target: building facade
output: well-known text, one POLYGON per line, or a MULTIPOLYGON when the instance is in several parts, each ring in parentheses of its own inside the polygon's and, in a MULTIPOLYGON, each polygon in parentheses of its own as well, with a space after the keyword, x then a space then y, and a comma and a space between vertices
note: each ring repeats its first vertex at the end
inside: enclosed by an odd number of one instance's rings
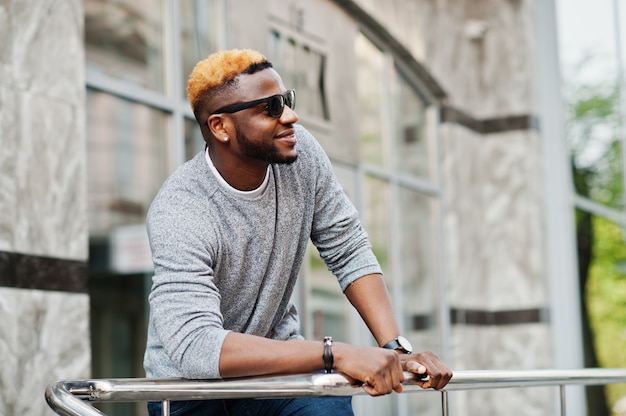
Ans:
POLYGON ((49 381, 63 378, 68 374, 81 378, 90 376, 89 305, 87 279, 88 236, 86 186, 87 163, 85 126, 84 85, 83 6, 81 1, 48 2, 44 8, 28 2, 1 1, 0 6, 0 142, 0 358, 0 415, 49 415, 42 393, 49 381))
MULTIPOLYGON (((385 274, 402 329, 417 349, 435 350, 454 370, 582 367, 571 195, 560 98, 554 2, 525 0, 498 1, 388 0, 383 7, 374 0, 244 0, 46 1, 44 8, 15 0, 0 1, 0 33, 11 42, 0 48, 0 209, 0 265, 0 355, 13 364, 0 367, 0 415, 50 413, 42 399, 45 385, 59 378, 143 377, 142 365, 151 263, 144 225, 146 210, 164 180, 176 167, 203 149, 204 143, 186 99, 186 79, 194 64, 218 48, 255 48, 270 57, 287 87, 297 89, 299 120, 323 145, 345 190, 357 206, 385 274)), ((371 336, 342 294, 312 246, 295 295, 306 338, 321 339, 327 334, 346 342, 374 344, 371 336)), ((451 397, 454 415, 489 414, 535 415, 556 412, 553 389, 455 392, 451 397)), ((358 415, 440 414, 439 394, 413 394, 354 398, 358 415)), ((143 404, 103 406, 111 414, 142 414, 143 404)), ((568 411, 576 415, 584 396, 572 394, 568 411)))

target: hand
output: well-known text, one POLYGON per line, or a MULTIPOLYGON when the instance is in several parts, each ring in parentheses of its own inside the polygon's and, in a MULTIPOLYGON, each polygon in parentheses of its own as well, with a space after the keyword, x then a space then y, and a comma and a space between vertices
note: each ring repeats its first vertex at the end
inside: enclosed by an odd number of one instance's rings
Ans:
POLYGON ((378 396, 388 394, 394 391, 400 393, 403 389, 402 383, 404 380, 404 375, 401 360, 399 356, 395 351, 376 347, 367 347, 357 346, 334 342, 333 347, 334 362, 336 370, 357 381, 361 384, 364 391, 372 396, 378 396))
POLYGON ((424 389, 431 388, 439 390, 446 386, 453 374, 451 370, 441 361, 437 355, 429 351, 425 352, 417 353, 402 356, 402 366, 404 370, 418 375, 428 375, 428 378, 422 381, 418 381, 417 384, 424 389))

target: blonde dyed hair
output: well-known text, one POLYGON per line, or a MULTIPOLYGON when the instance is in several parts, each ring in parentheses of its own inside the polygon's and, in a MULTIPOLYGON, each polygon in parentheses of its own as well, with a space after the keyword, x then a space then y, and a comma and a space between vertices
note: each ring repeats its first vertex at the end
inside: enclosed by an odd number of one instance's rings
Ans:
POLYGON ((253 73, 249 69, 259 64, 263 64, 267 67, 272 67, 271 63, 260 53, 254 50, 248 49, 232 49, 234 50, 221 51, 210 55, 205 59, 198 62, 189 76, 187 90, 189 101, 194 112, 201 101, 211 90, 217 89, 232 81, 239 75, 243 73, 253 73))

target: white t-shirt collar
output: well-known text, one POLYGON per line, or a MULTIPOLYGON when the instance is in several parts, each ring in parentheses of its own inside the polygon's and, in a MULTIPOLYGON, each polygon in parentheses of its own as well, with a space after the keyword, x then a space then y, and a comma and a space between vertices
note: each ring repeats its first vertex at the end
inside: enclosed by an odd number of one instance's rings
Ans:
POLYGON ((208 146, 205 151, 205 158, 208 164, 211 171, 221 184, 227 188, 232 192, 237 195, 241 196, 248 199, 253 199, 261 195, 267 187, 269 180, 269 172, 270 166, 268 166, 264 179, 260 186, 253 190, 247 191, 242 191, 235 188, 230 185, 221 175, 214 165, 210 157, 209 152, 208 146))

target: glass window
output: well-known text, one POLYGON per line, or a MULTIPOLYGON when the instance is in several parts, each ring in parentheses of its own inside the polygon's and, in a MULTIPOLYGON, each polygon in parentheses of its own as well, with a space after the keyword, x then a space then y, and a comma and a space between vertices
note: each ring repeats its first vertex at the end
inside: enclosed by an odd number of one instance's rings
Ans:
MULTIPOLYGON (((284 62, 285 58, 284 45, 282 41, 282 37, 280 33, 276 30, 272 30, 269 32, 268 45, 268 56, 279 73, 281 73, 281 78, 283 75, 283 71, 281 67, 281 63, 284 62)), ((285 79, 282 80, 285 82, 285 79)))
POLYGON ((185 132, 185 159, 188 160, 192 158, 199 152, 205 149, 205 142, 201 132, 200 127, 195 119, 186 119, 184 124, 185 132))
MULTIPOLYGON (((405 75, 398 70, 392 54, 380 49, 361 33, 355 41, 357 64, 357 88, 359 100, 359 123, 361 142, 363 212, 364 226, 369 235, 375 254, 380 262, 393 303, 401 314, 400 331, 410 339, 416 349, 441 352, 441 326, 448 323, 439 322, 437 313, 440 307, 439 278, 439 238, 438 197, 431 195, 432 188, 422 190, 424 179, 432 183, 437 163, 434 138, 428 128, 430 118, 427 104, 405 75)), ((376 414, 396 414, 399 409, 408 407, 411 414, 433 414, 440 410, 437 397, 387 397, 373 401, 366 399, 368 408, 373 407, 376 414)))
POLYGON ((299 75, 297 87, 303 97, 302 108, 306 115, 313 116, 320 119, 329 119, 328 111, 326 107, 325 84, 325 67, 326 59, 325 55, 317 51, 306 46, 304 46, 299 49, 300 56, 298 60, 299 75))
POLYGON ((168 116, 162 112, 140 104, 120 99, 102 92, 88 90, 87 99, 88 174, 90 235, 105 235, 121 225, 144 224, 146 210, 169 172, 168 159, 168 116))
POLYGON ((388 181, 371 176, 366 176, 364 186, 365 205, 364 224, 365 230, 367 231, 375 254, 383 270, 387 286, 392 290, 392 260, 389 255, 392 251, 391 228, 391 202, 390 185, 388 181))
MULTIPOLYGON (((566 114, 566 133, 569 146, 576 205, 576 242, 581 301, 584 360, 584 367, 622 367, 626 365, 623 306, 626 302, 624 234, 624 150, 626 142, 626 88, 624 76, 626 45, 623 23, 626 16, 623 2, 604 0, 589 2, 581 0, 558 0, 557 5, 558 15, 560 66, 562 71, 563 91, 566 114)), ((606 414, 626 392, 624 386, 612 385, 605 388, 587 387, 587 406, 606 414)))
POLYGON ((321 340, 325 336, 332 336, 335 340, 340 341, 348 342, 345 313, 347 308, 346 300, 341 291, 338 283, 336 277, 332 275, 324 262, 321 258, 316 248, 311 244, 308 251, 308 260, 307 278, 310 290, 308 294, 309 298, 309 315, 306 322, 311 328, 305 328, 306 334, 313 339, 321 340))
POLYGON ((136 85, 161 92, 165 91, 164 72, 164 56, 163 45, 164 41, 163 0, 146 0, 139 2, 128 0, 108 1, 86 0, 84 4, 85 10, 85 39, 87 68, 136 85))
MULTIPOLYGON (((225 19, 224 0, 148 0, 137 2, 126 0, 85 0, 85 44, 87 64, 87 109, 88 197, 90 237, 89 274, 92 325, 93 375, 97 378, 124 377, 142 377, 147 317, 146 301, 150 286, 149 271, 152 267, 145 227, 146 211, 162 184, 175 166, 192 157, 204 148, 204 142, 186 101, 186 83, 188 75, 196 62, 224 45, 225 19), (166 13, 171 7, 177 7, 177 13, 166 13), (175 99, 169 99, 170 90, 175 91, 175 99), (166 30, 175 27, 178 33, 166 30)), ((109 414, 146 414, 145 403, 135 404, 102 404, 109 414)))
POLYGON ((433 151, 432 137, 427 135, 426 105, 415 89, 409 83, 403 75, 394 68, 393 75, 394 82, 392 86, 393 100, 393 116, 394 140, 393 144, 394 154, 398 169, 403 173, 424 177, 430 180, 432 167, 433 151))
POLYGON ((284 61, 278 64, 278 68, 281 72, 281 77, 284 77, 283 81, 284 81, 286 86, 288 85, 295 89, 298 84, 298 77, 296 65, 297 59, 297 45, 294 39, 291 38, 287 39, 282 38, 284 43, 284 61))
POLYGON ((358 72, 357 79, 359 114, 359 123, 361 142, 361 156, 365 162, 383 166, 387 166, 388 162, 387 147, 384 141, 385 119, 387 104, 384 83, 385 77, 385 55, 377 48, 363 35, 358 35, 356 39, 356 51, 358 72))
MULTIPOLYGON (((421 330, 430 329, 434 323, 434 315, 438 305, 437 298, 438 290, 436 286, 438 269, 437 264, 438 242, 437 232, 436 202, 433 198, 408 188, 400 186, 398 193, 398 205, 399 209, 398 222, 398 251, 401 268, 402 282, 402 293, 404 297, 406 328, 415 328, 421 330)), ((415 339, 415 344, 424 350, 424 339, 415 339)))
MULTIPOLYGON (((149 277, 142 275, 113 275, 92 273, 89 280, 91 345, 93 360, 93 375, 97 378, 144 377, 143 358, 145 350, 147 331, 147 292, 151 283, 149 277)), ((108 415, 147 415, 146 402, 127 403, 101 402, 93 405, 108 415)))
POLYGON ((183 98, 187 99, 187 80, 196 63, 219 49, 224 43, 225 24, 223 0, 189 0, 176 2, 179 8, 181 32, 182 66, 182 86, 183 98))
MULTIPOLYGON (((371 176, 366 176, 364 183, 364 218, 363 225, 369 236, 375 254, 382 268, 384 279, 390 293, 393 293, 393 261, 391 257, 392 251, 392 225, 390 213, 392 205, 390 185, 388 181, 371 176)), ((398 414, 397 402, 393 396, 376 397, 376 400, 368 400, 368 406, 374 409, 373 414, 398 414)))
MULTIPOLYGON (((624 242, 624 229, 613 221, 578 210, 577 215, 578 242, 592 240, 596 242, 593 246, 579 244, 579 262, 582 281, 586 288, 586 300, 587 318, 583 320, 584 336, 593 335, 596 341, 596 349, 588 359, 593 358, 595 362, 586 362, 585 365, 590 367, 621 368, 626 364, 626 340, 625 333, 626 311, 624 304, 626 297, 626 246, 624 242)), ((605 392, 608 403, 613 404, 626 395, 626 385, 621 384, 606 386, 605 392)))
POLYGON ((566 1, 559 1, 560 54, 563 73, 567 136, 570 145, 572 165, 577 176, 576 191, 579 195, 592 201, 619 210, 624 207, 623 194, 623 146, 626 134, 624 114, 626 107, 620 105, 626 92, 623 83, 624 74, 618 72, 623 67, 624 39, 617 39, 614 14, 616 2, 609 0, 599 0, 592 3, 579 0, 566 1), (586 29, 583 34, 580 30, 583 24, 586 29))
POLYGON ((566 97, 567 119, 566 130, 571 153, 571 158, 575 181, 575 189, 578 195, 603 205, 620 210, 623 206, 623 167, 622 146, 619 123, 621 122, 618 107, 619 99, 613 84, 602 82, 596 85, 567 84, 566 97))
POLYGON ((311 117, 320 120, 330 120, 325 87, 326 77, 326 55, 312 46, 299 42, 292 38, 283 36, 276 30, 271 30, 269 38, 268 57, 281 75, 282 80, 287 88, 294 88, 297 92, 297 111, 300 116, 311 117))

